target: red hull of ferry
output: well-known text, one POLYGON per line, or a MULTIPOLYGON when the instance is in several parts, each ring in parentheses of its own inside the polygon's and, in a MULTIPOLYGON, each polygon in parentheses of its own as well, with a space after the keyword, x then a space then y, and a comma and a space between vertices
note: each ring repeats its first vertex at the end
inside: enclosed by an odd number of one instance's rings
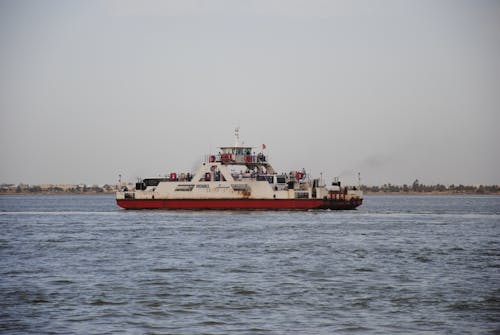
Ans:
POLYGON ((118 206, 127 209, 145 209, 198 210, 234 210, 238 209, 251 210, 299 210, 318 209, 349 210, 354 209, 362 204, 362 199, 354 199, 351 201, 337 200, 333 199, 329 200, 315 199, 147 199, 143 200, 139 199, 125 199, 121 200, 117 199, 118 206))

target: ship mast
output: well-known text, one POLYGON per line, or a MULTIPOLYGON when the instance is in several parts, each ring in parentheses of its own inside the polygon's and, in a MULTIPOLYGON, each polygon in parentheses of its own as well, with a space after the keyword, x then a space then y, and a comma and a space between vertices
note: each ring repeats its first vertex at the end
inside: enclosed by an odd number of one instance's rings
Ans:
POLYGON ((236 127, 234 131, 235 139, 235 145, 233 146, 238 147, 240 146, 239 130, 241 129, 238 127, 236 127))

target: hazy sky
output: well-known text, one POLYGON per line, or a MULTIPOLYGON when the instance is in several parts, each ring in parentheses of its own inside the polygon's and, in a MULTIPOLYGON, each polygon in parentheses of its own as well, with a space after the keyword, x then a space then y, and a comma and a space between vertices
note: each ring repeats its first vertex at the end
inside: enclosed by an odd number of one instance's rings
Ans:
POLYGON ((339 176, 352 184, 360 171, 364 184, 411 183, 417 178, 424 183, 500 184, 500 1, 414 0, 381 1, 273 0, 12 1, 0 1, 0 183, 115 183, 120 172, 125 180, 193 169, 202 156, 222 145, 234 144, 233 127, 240 126, 244 143, 260 147, 263 142, 277 171, 304 169, 330 178, 339 176))

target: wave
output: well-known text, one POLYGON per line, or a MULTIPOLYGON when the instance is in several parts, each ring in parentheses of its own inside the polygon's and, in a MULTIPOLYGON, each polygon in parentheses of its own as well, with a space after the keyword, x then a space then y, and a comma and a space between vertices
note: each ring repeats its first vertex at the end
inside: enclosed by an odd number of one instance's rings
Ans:
POLYGON ((0 211, 0 215, 118 215, 124 212, 120 210, 115 211, 102 211, 104 212, 96 211, 0 211))

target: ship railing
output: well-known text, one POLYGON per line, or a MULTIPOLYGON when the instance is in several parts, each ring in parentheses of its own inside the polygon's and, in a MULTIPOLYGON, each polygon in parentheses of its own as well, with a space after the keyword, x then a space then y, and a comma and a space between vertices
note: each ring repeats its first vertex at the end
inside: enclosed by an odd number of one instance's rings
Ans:
POLYGON ((233 176, 231 177, 236 180, 251 179, 255 179, 257 175, 256 173, 252 173, 244 172, 246 173, 240 172, 241 173, 235 172, 230 174, 233 176))
POLYGON ((205 163, 210 163, 217 162, 237 164, 260 164, 268 162, 268 156, 261 154, 253 155, 255 154, 243 155, 237 155, 229 153, 222 153, 224 154, 209 155, 205 155, 204 160, 205 163))

